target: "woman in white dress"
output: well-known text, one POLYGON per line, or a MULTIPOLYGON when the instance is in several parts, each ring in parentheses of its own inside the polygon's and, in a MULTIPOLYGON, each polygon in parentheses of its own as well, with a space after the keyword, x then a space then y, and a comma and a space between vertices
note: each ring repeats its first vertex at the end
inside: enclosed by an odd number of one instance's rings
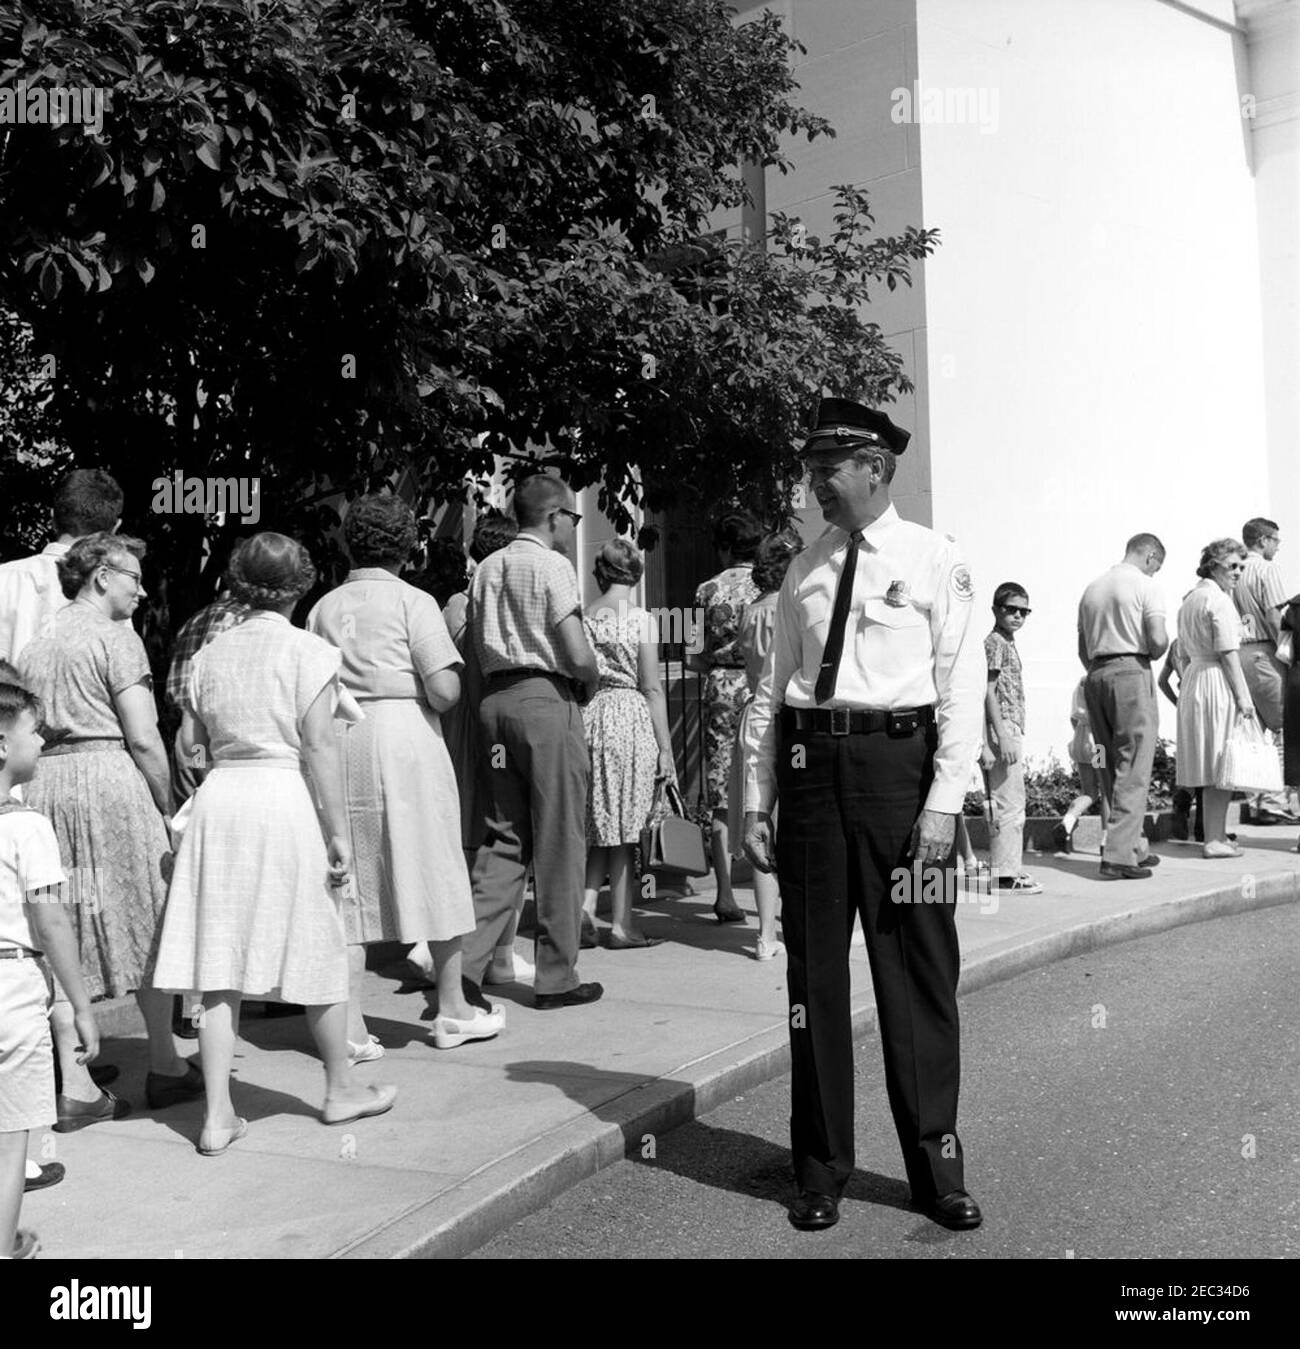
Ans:
POLYGON ((347 1043, 348 962, 338 895, 352 868, 348 822, 335 730, 341 653, 320 638, 293 627, 289 616, 316 576, 305 547, 279 533, 263 532, 246 541, 232 559, 228 573, 232 595, 253 609, 243 624, 218 636, 195 656, 185 702, 181 747, 190 762, 211 768, 188 806, 161 931, 154 981, 158 988, 201 991, 204 1010, 198 1033, 207 1109, 197 1150, 216 1156, 245 1134, 248 1124, 234 1112, 229 1083, 242 997, 303 1004, 326 1071, 323 1122, 339 1124, 390 1110, 397 1088, 363 1086, 353 1071, 347 1043))
POLYGON ((1246 564, 1246 550, 1239 540, 1226 538, 1213 541, 1203 549, 1198 574, 1202 581, 1185 596, 1177 616, 1178 641, 1187 664, 1178 695, 1177 786, 1204 789, 1204 858, 1236 857, 1243 851, 1227 838, 1227 811, 1232 792, 1216 786, 1219 764, 1236 718, 1254 718, 1255 710, 1239 659, 1241 624, 1231 593, 1246 564))
POLYGON ((381 1058, 384 1048, 366 1029, 359 998, 367 945, 382 942, 430 945, 438 989, 438 1014, 433 1025, 433 1043, 442 1050, 496 1035, 504 1028, 504 1010, 496 1003, 490 1011, 469 1004, 462 987, 461 938, 476 928, 472 894, 461 838, 460 796, 440 717, 460 699, 462 658, 449 634, 436 598, 398 578, 418 538, 414 513, 402 499, 389 493, 359 497, 349 509, 344 528, 346 546, 355 566, 341 585, 324 596, 308 615, 307 628, 342 651, 342 683, 363 707, 366 719, 343 735, 344 782, 356 885, 342 905, 349 950, 351 988, 348 1039, 354 1063, 381 1058))

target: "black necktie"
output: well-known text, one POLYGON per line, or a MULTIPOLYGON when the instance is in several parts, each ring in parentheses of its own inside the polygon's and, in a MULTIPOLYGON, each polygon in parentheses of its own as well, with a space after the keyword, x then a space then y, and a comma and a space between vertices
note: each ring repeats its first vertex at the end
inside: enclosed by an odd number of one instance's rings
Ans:
POLYGON ((815 699, 818 704, 826 702, 833 694, 843 646, 848 616, 851 604, 858 551, 862 537, 861 532, 854 530, 850 536, 850 540, 836 592, 829 631, 815 687, 815 699))

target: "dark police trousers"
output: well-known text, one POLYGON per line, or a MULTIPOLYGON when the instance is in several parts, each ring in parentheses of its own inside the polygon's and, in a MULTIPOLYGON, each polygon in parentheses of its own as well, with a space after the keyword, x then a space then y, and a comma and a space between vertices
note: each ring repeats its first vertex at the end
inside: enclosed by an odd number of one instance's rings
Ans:
MULTIPOLYGON (((803 1189, 838 1196, 854 1170, 854 1074, 850 1011, 849 949, 855 913, 860 916, 867 944, 885 1063, 887 1091, 914 1200, 919 1203, 964 1187, 962 1152, 956 1131, 960 1062, 956 989, 960 962, 953 903, 897 904, 891 898, 895 868, 911 869, 906 847, 932 782, 936 727, 922 727, 904 739, 881 732, 840 736, 798 730, 782 725, 777 767, 778 803, 776 854, 788 964, 793 1082, 791 1136, 796 1180, 803 1189)), ((956 893, 951 876, 942 893, 956 893)), ((955 866, 955 846, 944 865, 955 866)))

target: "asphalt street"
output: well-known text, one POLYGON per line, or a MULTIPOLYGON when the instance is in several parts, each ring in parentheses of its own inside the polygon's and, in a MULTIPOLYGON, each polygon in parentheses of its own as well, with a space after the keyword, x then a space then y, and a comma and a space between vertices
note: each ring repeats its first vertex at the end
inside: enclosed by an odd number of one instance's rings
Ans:
POLYGON ((857 1166, 835 1228, 823 1233, 798 1233, 787 1223, 789 1078, 774 1080, 672 1133, 632 1141, 628 1159, 568 1191, 548 1207, 505 1231, 469 1258, 1199 1258, 1300 1256, 1300 906, 1283 906, 1183 927, 1067 960, 963 997, 962 1133, 969 1189, 984 1209, 985 1225, 974 1233, 951 1233, 911 1210, 885 1094, 877 1039, 858 1042, 857 1166))

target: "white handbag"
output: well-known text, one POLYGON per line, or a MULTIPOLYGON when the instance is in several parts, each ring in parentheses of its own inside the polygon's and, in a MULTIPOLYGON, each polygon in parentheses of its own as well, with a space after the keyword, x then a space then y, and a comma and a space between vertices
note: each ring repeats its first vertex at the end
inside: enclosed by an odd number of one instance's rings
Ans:
POLYGON ((1232 791, 1263 792, 1280 791, 1283 785, 1281 768, 1276 747, 1271 734, 1262 728, 1256 718, 1244 718, 1237 716, 1220 760, 1216 783, 1219 788, 1232 791))

